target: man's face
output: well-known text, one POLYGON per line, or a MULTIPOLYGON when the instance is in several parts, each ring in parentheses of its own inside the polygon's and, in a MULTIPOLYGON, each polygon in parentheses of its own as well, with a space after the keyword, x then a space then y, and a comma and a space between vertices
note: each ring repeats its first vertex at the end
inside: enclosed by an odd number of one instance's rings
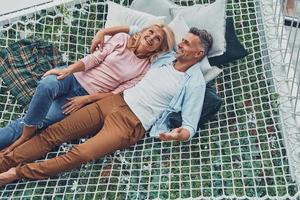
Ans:
POLYGON ((195 35, 191 33, 188 33, 182 40, 178 45, 178 47, 176 53, 176 59, 179 61, 193 61, 193 60, 197 61, 204 55, 203 52, 204 52, 200 44, 200 39, 195 35))

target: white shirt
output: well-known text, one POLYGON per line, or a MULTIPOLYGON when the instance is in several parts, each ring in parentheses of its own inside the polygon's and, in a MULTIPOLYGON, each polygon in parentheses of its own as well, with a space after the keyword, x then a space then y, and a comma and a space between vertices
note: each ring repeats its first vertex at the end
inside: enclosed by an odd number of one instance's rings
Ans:
POLYGON ((152 68, 149 70, 141 81, 133 87, 124 91, 124 99, 125 101, 141 122, 146 131, 147 130, 150 129, 154 122, 159 118, 163 111, 167 109, 179 86, 184 75, 184 73, 176 70, 172 62, 168 64, 165 64, 160 67, 152 68))

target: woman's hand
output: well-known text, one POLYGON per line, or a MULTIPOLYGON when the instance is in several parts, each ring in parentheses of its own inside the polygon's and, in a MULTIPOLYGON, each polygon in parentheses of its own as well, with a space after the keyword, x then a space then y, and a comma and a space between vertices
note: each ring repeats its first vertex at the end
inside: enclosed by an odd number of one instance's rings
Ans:
POLYGON ((118 33, 124 32, 125 33, 129 33, 129 26, 114 26, 116 27, 107 28, 99 30, 97 33, 94 37, 92 41, 92 43, 90 49, 90 53, 92 53, 97 50, 100 49, 102 49, 104 45, 104 37, 105 35, 112 36, 118 33))
POLYGON ((87 104, 90 103, 89 99, 89 95, 85 95, 87 96, 78 96, 71 98, 66 99, 69 101, 69 102, 65 104, 62 108, 63 110, 63 114, 67 115, 78 110, 87 104))
POLYGON ((93 38, 90 50, 90 53, 92 53, 97 50, 100 49, 102 49, 103 48, 104 40, 105 33, 104 30, 99 30, 101 31, 98 31, 94 38, 93 38))
POLYGON ((60 80, 64 79, 67 76, 71 74, 72 74, 72 70, 67 68, 63 69, 52 69, 46 72, 43 76, 44 77, 50 75, 57 75, 57 79, 60 80))

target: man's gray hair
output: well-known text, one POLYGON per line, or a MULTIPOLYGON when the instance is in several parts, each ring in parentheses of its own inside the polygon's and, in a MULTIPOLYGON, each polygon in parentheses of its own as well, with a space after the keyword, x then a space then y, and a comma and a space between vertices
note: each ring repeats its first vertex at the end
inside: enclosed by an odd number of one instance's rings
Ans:
POLYGON ((192 27, 191 29, 190 27, 189 33, 191 33, 199 37, 201 44, 202 48, 203 46, 204 51, 204 55, 207 55, 212 46, 213 42, 213 39, 210 33, 209 34, 206 30, 195 28, 197 27, 192 27))

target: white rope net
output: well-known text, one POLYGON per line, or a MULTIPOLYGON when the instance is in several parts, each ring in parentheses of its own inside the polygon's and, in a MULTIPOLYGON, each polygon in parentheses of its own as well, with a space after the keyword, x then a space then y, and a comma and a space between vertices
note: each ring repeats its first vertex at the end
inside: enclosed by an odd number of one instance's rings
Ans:
MULTIPOLYGON (((195 138, 188 142, 161 142, 155 139, 147 138, 130 148, 110 155, 71 171, 50 179, 39 181, 21 181, 0 187, 0 199, 143 199, 182 199, 186 198, 217 199, 232 198, 245 199, 279 199, 294 198, 299 195, 298 187, 290 171, 289 158, 285 143, 284 135, 286 131, 280 113, 280 95, 277 90, 272 68, 273 64, 266 33, 265 22, 261 2, 256 0, 228 0, 227 7, 227 16, 234 16, 236 31, 241 43, 245 46, 249 53, 246 58, 236 61, 223 67, 224 71, 216 81, 216 87, 224 102, 220 111, 215 119, 206 124, 195 138)), ((70 3, 63 3, 58 6, 35 12, 3 25, 0 29, 0 47, 3 48, 24 36, 35 35, 55 43, 64 54, 65 61, 72 62, 81 58, 87 53, 92 39, 97 30, 104 25, 107 12, 106 0, 89 0, 70 3)), ((24 112, 10 94, 5 85, 1 80, 0 91, 0 126, 4 126, 10 121, 21 116, 24 112)), ((73 144, 66 143, 46 155, 45 160, 66 152, 73 144)), ((197 4, 209 3, 209 0, 173 0, 178 4, 183 6, 197 4)), ((114 0, 125 6, 129 6, 133 0, 114 0)), ((78 142, 84 142, 83 138, 78 142)))

